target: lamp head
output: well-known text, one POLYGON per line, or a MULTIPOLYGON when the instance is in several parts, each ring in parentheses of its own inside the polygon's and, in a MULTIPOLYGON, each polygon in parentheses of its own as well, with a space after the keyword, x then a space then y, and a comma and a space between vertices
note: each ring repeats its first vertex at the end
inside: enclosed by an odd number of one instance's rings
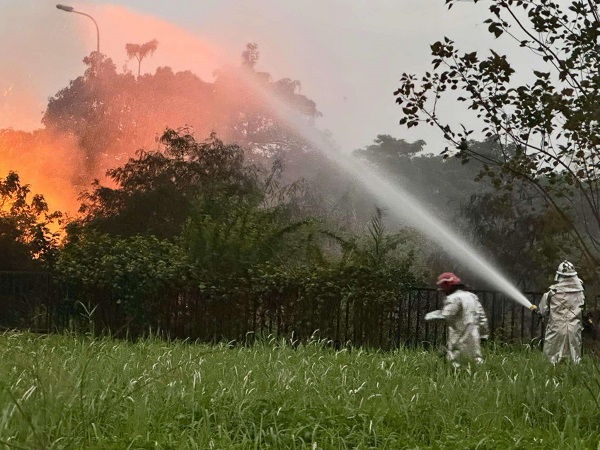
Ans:
POLYGON ((71 12, 75 9, 73 7, 60 4, 57 4, 56 7, 58 9, 67 12, 71 12))

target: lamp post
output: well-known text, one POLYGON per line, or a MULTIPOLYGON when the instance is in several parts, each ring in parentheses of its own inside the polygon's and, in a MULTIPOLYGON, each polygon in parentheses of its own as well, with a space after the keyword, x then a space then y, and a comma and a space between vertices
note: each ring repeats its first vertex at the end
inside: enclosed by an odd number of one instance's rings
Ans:
POLYGON ((97 50, 98 57, 100 54, 100 41, 99 28, 97 23, 93 17, 88 14, 75 10, 73 7, 60 4, 57 4, 56 7, 58 9, 67 12, 79 14, 87 17, 91 19, 93 22, 96 28, 97 40, 97 50))

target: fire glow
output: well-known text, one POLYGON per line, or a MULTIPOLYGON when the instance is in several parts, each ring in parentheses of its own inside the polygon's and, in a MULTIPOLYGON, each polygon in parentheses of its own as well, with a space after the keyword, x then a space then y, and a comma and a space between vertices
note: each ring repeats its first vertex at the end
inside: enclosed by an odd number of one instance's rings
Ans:
MULTIPOLYGON (((52 210, 75 214, 79 207, 78 197, 82 189, 87 189, 95 177, 107 185, 106 168, 120 166, 140 148, 156 149, 155 138, 167 127, 176 128, 190 123, 199 139, 206 138, 211 131, 219 131, 228 116, 225 105, 211 104, 206 105, 207 114, 201 118, 186 117, 185 111, 169 109, 169 105, 160 105, 162 116, 138 123, 135 134, 144 138, 137 146, 129 147, 115 141, 102 150, 108 164, 91 167, 85 164, 88 158, 70 135, 54 131, 50 131, 39 124, 39 117, 30 112, 39 109, 29 90, 15 88, 8 80, 0 80, 0 86, 5 87, 1 109, 3 118, 1 125, 6 128, 0 130, 0 176, 4 177, 11 171, 17 172, 23 184, 29 184, 33 193, 43 194, 52 210), (16 131, 20 129, 31 129, 36 122, 40 127, 31 132, 16 131)), ((112 32, 104 36, 101 51, 113 59, 118 68, 126 60, 125 43, 156 39, 160 42, 157 54, 143 62, 142 74, 155 71, 158 66, 168 66, 176 70, 191 70, 204 76, 211 76, 224 58, 219 57, 223 52, 204 40, 166 21, 150 16, 136 13, 126 8, 114 5, 94 5, 93 10, 97 21, 112 32)), ((89 24, 76 20, 74 26, 81 41, 89 48, 95 47, 95 34, 89 32, 89 24)), ((13 77, 18 67, 7 74, 13 77)), ((133 70, 131 64, 124 69, 133 70)), ((64 80, 64 86, 68 86, 68 80, 64 80)))

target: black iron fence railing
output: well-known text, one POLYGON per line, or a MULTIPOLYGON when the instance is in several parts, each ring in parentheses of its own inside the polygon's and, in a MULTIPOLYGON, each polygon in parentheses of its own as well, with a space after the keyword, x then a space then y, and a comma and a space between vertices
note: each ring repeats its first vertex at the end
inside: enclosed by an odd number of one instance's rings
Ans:
MULTIPOLYGON (((504 342, 525 342, 541 337, 542 326, 539 320, 529 309, 498 292, 485 290, 475 290, 474 292, 479 298, 486 312, 488 318, 491 337, 504 342)), ((405 329, 412 331, 407 338, 412 345, 423 344, 435 346, 445 339, 445 331, 443 325, 436 321, 432 322, 427 322, 422 319, 426 312, 442 308, 443 294, 434 289, 428 288, 419 288, 412 291, 406 298, 401 300, 406 304, 405 313, 401 314, 407 322, 405 329)), ((527 293, 526 296, 531 303, 538 304, 542 294, 534 293, 527 293)))
MULTIPOLYGON (((302 321, 292 320, 292 324, 285 323, 285 316, 290 317, 284 309, 268 308, 254 310, 255 318, 252 324, 251 332, 288 336, 292 330, 300 338, 305 338, 308 333, 316 330, 317 336, 332 340, 339 345, 363 345, 386 349, 404 346, 415 346, 436 347, 444 343, 446 331, 443 322, 435 321, 429 322, 424 320, 425 313, 441 308, 443 304, 443 294, 432 288, 416 288, 400 293, 394 299, 387 299, 367 305, 355 299, 350 301, 342 299, 335 301, 325 310, 312 309, 313 313, 306 321, 311 325, 307 328, 300 327, 302 321)), ((504 342, 528 342, 542 336, 542 325, 536 316, 528 309, 496 291, 475 291, 480 299, 488 317, 491 338, 504 342)), ((537 304, 541 298, 541 294, 529 293, 527 296, 531 302, 537 304)))
MULTIPOLYGON (((337 346, 365 346, 386 349, 408 346, 438 347, 445 342, 445 326, 438 321, 426 322, 423 316, 428 312, 442 307, 444 295, 432 288, 414 288, 400 292, 395 296, 368 302, 360 298, 329 298, 325 300, 309 298, 299 292, 265 295, 259 298, 241 293, 236 302, 207 299, 194 292, 165 292, 158 299, 145 299, 149 312, 142 317, 130 317, 117 302, 102 293, 83 301, 63 286, 54 283, 50 274, 37 272, 0 272, 0 325, 5 329, 25 329, 48 332, 72 329, 108 333, 118 336, 139 336, 151 329, 174 338, 191 338, 209 342, 237 340, 244 343, 261 335, 290 338, 302 341, 314 337, 328 340, 337 346)), ((528 342, 542 337, 542 325, 528 309, 496 291, 473 291, 478 295, 487 314, 492 338, 504 342, 528 342)), ((537 292, 525 294, 533 304, 538 304, 541 297, 537 292)), ((598 307, 597 298, 591 303, 587 307, 598 307)))
POLYGON ((58 294, 50 274, 43 272, 14 272, 0 271, 0 325, 5 328, 25 328, 35 330, 46 331, 51 329, 53 320, 52 307, 58 294))

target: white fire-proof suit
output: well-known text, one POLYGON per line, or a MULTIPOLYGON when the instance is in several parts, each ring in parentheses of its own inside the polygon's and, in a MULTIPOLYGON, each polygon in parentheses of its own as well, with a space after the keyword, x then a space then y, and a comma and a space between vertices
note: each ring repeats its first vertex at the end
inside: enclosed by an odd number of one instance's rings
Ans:
POLYGON ((547 323, 545 332, 543 352, 554 365, 564 359, 579 363, 581 358, 582 342, 582 308, 584 304, 584 290, 582 282, 577 276, 566 277, 558 276, 558 282, 550 287, 548 292, 544 294, 539 306, 539 310, 547 323))
POLYGON ((447 358, 454 366, 458 366, 461 359, 470 358, 479 363, 483 362, 480 341, 482 337, 487 338, 488 330, 488 322, 483 308, 477 296, 470 292, 459 289, 445 297, 443 308, 425 315, 425 320, 441 319, 447 321, 447 358))

